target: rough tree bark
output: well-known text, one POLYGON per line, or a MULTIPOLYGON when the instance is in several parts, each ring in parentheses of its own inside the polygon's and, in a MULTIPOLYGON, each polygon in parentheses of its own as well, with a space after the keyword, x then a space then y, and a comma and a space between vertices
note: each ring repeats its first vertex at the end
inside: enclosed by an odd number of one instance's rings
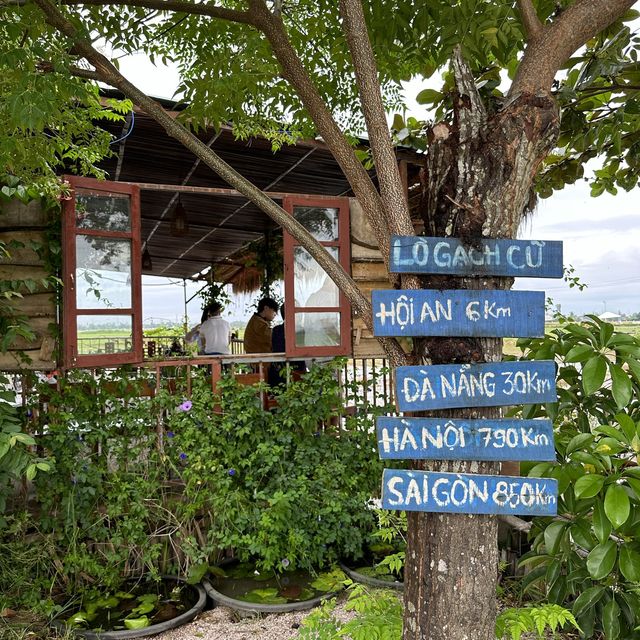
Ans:
MULTIPOLYGON (((558 132, 559 118, 555 103, 551 98, 522 95, 496 114, 489 116, 477 91, 468 68, 457 51, 453 61, 457 89, 454 126, 436 125, 433 130, 424 180, 423 216, 427 235, 459 238, 472 244, 479 237, 514 237, 528 204, 533 178, 540 163, 552 148, 558 132)), ((495 592, 498 560, 496 517, 410 513, 405 581, 405 607, 404 640, 494 640, 495 592)), ((502 341, 498 339, 426 339, 432 364, 497 361, 501 359, 502 341)), ((439 276, 422 279, 424 288, 473 289, 509 288, 513 280, 506 278, 462 278, 439 276)), ((494 474, 499 472, 499 464, 486 462, 438 462, 427 464, 415 462, 416 468, 444 471, 494 474)), ((448 417, 499 418, 500 409, 476 409, 449 411, 448 417)))

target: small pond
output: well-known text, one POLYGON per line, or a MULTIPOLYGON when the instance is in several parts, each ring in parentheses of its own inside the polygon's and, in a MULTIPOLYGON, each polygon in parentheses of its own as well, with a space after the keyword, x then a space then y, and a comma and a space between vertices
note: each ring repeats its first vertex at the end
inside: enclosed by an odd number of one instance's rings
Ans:
POLYGON ((151 627, 165 626, 170 621, 181 619, 180 623, 188 621, 182 617, 193 610, 193 618, 204 606, 205 597, 201 589, 174 579, 168 578, 159 582, 149 581, 128 582, 124 589, 116 592, 108 592, 93 598, 85 598, 80 607, 76 607, 64 620, 67 625, 86 637, 111 632, 123 632, 121 637, 125 637, 125 632, 143 630, 147 633, 160 632, 151 629, 151 627))
POLYGON ((280 611, 310 608, 317 605, 323 599, 343 588, 343 581, 348 577, 338 568, 313 575, 305 571, 286 571, 282 573, 266 572, 259 572, 253 563, 239 563, 224 565, 213 569, 204 585, 210 597, 221 604, 238 609, 264 611, 280 611))
POLYGON ((396 555, 398 551, 394 546, 385 544, 371 544, 365 553, 365 557, 358 560, 345 562, 341 566, 348 576, 355 581, 378 587, 387 587, 399 589, 403 589, 404 569, 403 565, 392 570, 390 566, 384 563, 385 558, 396 555))

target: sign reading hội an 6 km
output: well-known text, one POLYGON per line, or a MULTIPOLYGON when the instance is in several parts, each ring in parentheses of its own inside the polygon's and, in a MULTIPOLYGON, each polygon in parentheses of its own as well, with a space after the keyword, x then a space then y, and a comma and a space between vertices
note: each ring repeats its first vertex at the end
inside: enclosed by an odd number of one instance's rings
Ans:
POLYGON ((561 278, 563 273, 562 241, 551 241, 477 238, 464 243, 454 238, 440 238, 416 236, 391 236, 390 272, 399 273, 424 273, 454 275, 485 275, 523 277, 561 278))
POLYGON ((375 336, 473 336, 496 337, 542 337, 544 333, 544 291, 473 290, 376 290, 371 293, 375 336))

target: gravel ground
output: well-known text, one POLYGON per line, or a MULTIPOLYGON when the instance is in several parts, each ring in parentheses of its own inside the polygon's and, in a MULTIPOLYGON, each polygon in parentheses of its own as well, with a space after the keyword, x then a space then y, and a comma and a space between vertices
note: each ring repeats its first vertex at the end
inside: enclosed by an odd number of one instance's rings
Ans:
MULTIPOLYGON (((302 620, 311 612, 309 611, 264 615, 246 618, 238 618, 231 609, 224 607, 217 607, 211 610, 203 612, 196 620, 191 623, 153 637, 157 640, 290 640, 298 637, 298 629, 302 620)), ((353 614, 344 610, 343 605, 339 604, 336 610, 336 616, 343 620, 349 619, 353 614)))

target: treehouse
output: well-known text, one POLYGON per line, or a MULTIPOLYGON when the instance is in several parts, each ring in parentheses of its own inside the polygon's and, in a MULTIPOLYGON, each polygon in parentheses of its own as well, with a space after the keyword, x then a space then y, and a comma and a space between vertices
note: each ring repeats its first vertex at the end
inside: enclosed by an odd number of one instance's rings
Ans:
MULTIPOLYGON (((62 370, 81 367, 158 364, 158 354, 142 332, 142 275, 206 281, 214 268, 215 280, 241 291, 257 290, 264 279, 284 274, 286 310, 286 358, 310 359, 344 355, 360 359, 383 357, 378 344, 361 319, 353 314, 346 298, 302 246, 278 227, 268 216, 227 184, 142 111, 133 111, 124 123, 110 124, 114 153, 101 164, 106 181, 66 175, 70 188, 69 198, 63 201, 61 219, 32 202, 27 206, 14 201, 0 213, 0 241, 15 241, 11 256, 1 261, 2 278, 33 283, 14 304, 16 312, 27 318, 35 338, 19 338, 0 358, 0 370, 62 370), (61 232, 62 267, 59 276, 63 283, 61 301, 40 282, 52 273, 39 247, 46 245, 52 230, 61 232), (126 329, 126 339, 104 343, 100 349, 79 337, 79 329, 94 320, 111 321, 126 329), (271 256, 265 265, 256 260, 256 246, 271 256)), ((236 140, 230 127, 200 131, 201 140, 296 218, 338 259, 366 294, 389 285, 376 240, 335 159, 321 140, 304 140, 274 151, 269 141, 257 138, 236 140)), ((422 158, 412 150, 398 149, 397 156, 409 200, 415 206, 419 199, 418 174, 422 158)), ((241 343, 233 357, 218 358, 217 362, 257 360, 264 363, 274 358, 273 354, 243 355, 241 343)), ((172 117, 179 115, 173 102, 162 103, 172 117)))

